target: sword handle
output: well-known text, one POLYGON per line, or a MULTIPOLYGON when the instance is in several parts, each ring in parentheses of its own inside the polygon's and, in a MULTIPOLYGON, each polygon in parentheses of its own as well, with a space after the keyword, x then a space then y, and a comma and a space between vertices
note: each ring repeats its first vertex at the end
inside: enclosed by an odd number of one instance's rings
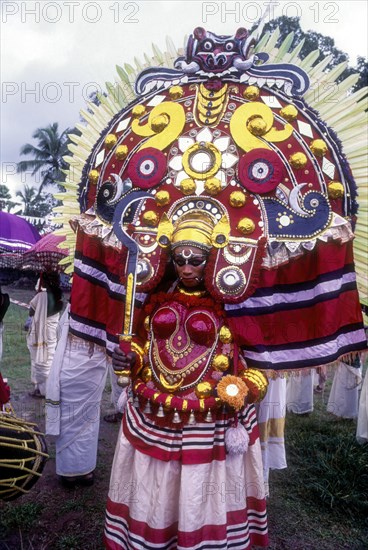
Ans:
POLYGON ((131 346, 132 339, 132 335, 126 334, 120 334, 119 337, 119 348, 126 354, 130 353, 132 351, 131 346))

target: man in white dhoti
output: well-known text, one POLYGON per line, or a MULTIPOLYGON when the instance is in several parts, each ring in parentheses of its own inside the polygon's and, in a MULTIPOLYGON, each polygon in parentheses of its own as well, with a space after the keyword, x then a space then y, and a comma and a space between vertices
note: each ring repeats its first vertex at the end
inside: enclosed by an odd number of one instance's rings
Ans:
POLYGON ((46 390, 46 434, 57 436, 56 443, 56 472, 64 486, 72 487, 76 484, 83 485, 91 485, 94 480, 93 472, 96 468, 101 399, 106 380, 107 370, 107 361, 105 349, 87 341, 72 336, 69 332, 69 304, 59 322, 60 335, 46 390))
POLYGON ((54 273, 43 274, 42 281, 42 285, 38 284, 39 291, 31 301, 30 306, 29 314, 32 320, 27 337, 27 344, 31 358, 31 380, 34 386, 31 396, 40 398, 45 397, 46 383, 55 351, 57 341, 56 334, 60 313, 63 305, 62 300, 62 295, 59 285, 58 275, 54 273))

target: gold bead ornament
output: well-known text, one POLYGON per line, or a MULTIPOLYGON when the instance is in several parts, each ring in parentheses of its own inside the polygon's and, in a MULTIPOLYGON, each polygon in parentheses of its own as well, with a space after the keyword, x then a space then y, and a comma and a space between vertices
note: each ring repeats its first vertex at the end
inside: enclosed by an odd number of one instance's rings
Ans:
POLYGON ((221 191, 222 187, 221 182, 218 178, 215 177, 211 177, 206 180, 204 187, 205 191, 211 196, 215 196, 221 191))
POLYGON ((260 116, 256 115, 248 121, 247 126, 248 129, 253 135, 258 136, 263 136, 267 131, 267 124, 265 120, 260 116))
POLYGON ((307 163, 307 158, 305 154, 301 152, 297 152, 290 156, 289 161, 291 166, 296 169, 301 169, 305 167, 307 163))
POLYGON ((321 139, 315 139, 317 140, 313 140, 310 144, 310 149, 314 155, 318 157, 322 157, 327 153, 328 149, 327 145, 325 141, 321 139))
POLYGON ((222 326, 219 332, 219 338, 221 342, 227 344, 227 343, 231 343, 233 339, 232 334, 229 328, 225 326, 222 326))
POLYGON ((112 134, 108 134, 105 139, 104 143, 107 149, 110 150, 115 146, 117 142, 117 138, 116 135, 112 134))
POLYGON ((242 218, 238 223, 237 228, 240 232, 246 235, 253 233, 255 229, 255 225, 253 221, 249 218, 242 218))
POLYGON ((201 382, 196 386, 195 390, 195 394, 199 399, 203 399, 211 396, 212 390, 212 385, 208 382, 201 382))
POLYGON ((182 87, 180 86, 172 86, 169 90, 169 95, 172 100, 176 100, 179 99, 184 96, 184 91, 182 87))
POLYGON ((159 133, 163 131, 168 125, 170 121, 169 117, 165 114, 161 114, 155 117, 154 117, 151 123, 151 127, 152 129, 155 133, 159 133))
POLYGON ((125 145, 120 145, 116 148, 115 155, 118 161, 119 160, 123 160, 127 157, 128 153, 128 147, 125 145))
POLYGON ((226 355, 222 354, 219 354, 213 358, 212 364, 215 370, 220 372, 224 372, 225 371, 229 368, 230 364, 229 359, 226 355))
POLYGON ((253 101, 259 98, 260 92, 259 88, 256 86, 252 86, 254 85, 250 86, 247 86, 243 93, 243 97, 248 100, 253 101))
POLYGON ((145 212, 143 216, 143 220, 146 225, 150 227, 155 227, 157 226, 159 221, 159 217, 157 213, 151 210, 146 212, 145 212))
POLYGON ((91 184, 97 184, 99 177, 99 172, 96 170, 91 170, 89 173, 89 174, 88 178, 91 184))
POLYGON ((169 192, 160 190, 156 193, 155 198, 156 204, 161 207, 167 205, 170 201, 170 196, 169 192))
POLYGON ((247 198, 245 194, 243 192, 239 191, 234 191, 230 194, 229 201, 231 206, 235 208, 239 208, 245 205, 247 198))
POLYGON ((132 112, 132 117, 135 118, 141 118, 146 112, 146 108, 142 105, 137 105, 133 107, 132 112))
POLYGON ((190 195, 195 193, 196 189, 196 184, 194 180, 190 178, 186 178, 181 181, 180 185, 180 189, 184 195, 190 195))
POLYGON ((333 181, 328 185, 328 196, 333 199, 343 198, 344 194, 344 188, 341 182, 333 181))
POLYGON ((288 105, 280 110, 280 116, 283 117, 286 121, 290 122, 294 121, 297 117, 298 115, 298 111, 295 106, 291 105, 288 105))

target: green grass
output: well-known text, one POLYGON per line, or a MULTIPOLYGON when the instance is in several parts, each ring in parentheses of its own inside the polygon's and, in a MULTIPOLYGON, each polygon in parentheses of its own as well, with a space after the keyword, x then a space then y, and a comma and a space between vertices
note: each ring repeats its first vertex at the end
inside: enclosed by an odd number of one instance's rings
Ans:
POLYGON ((83 547, 81 537, 75 534, 67 534, 61 536, 56 543, 56 547, 55 545, 56 550, 79 550, 83 547))
POLYGON ((271 550, 282 548, 297 550, 328 550, 332 549, 361 550, 368 548, 368 445, 359 445, 355 440, 356 422, 349 420, 339 420, 325 411, 328 392, 323 401, 321 396, 315 396, 315 410, 310 416, 287 415, 285 434, 288 469, 272 471, 270 475, 270 496, 268 508, 270 525, 271 550))
POLYGON ((11 304, 4 319, 3 354, 1 365, 2 376, 8 378, 9 384, 14 392, 23 389, 27 383, 30 385, 30 357, 26 342, 26 333, 23 328, 29 312, 24 308, 11 304))
POLYGON ((17 528, 21 528, 23 530, 31 529, 38 521, 41 516, 44 507, 43 504, 35 502, 27 502, 15 507, 10 503, 6 503, 4 507, 1 511, 0 520, 0 532, 8 532, 17 528))
POLYGON ((351 429, 353 422, 341 422, 337 428, 336 422, 325 422, 322 426, 312 418, 309 422, 304 424, 297 430, 290 430, 288 440, 288 454, 299 474, 304 481, 301 492, 304 499, 310 498, 313 502, 317 501, 321 507, 335 510, 357 520, 366 516, 368 511, 368 453, 366 447, 361 447, 356 441, 351 429))

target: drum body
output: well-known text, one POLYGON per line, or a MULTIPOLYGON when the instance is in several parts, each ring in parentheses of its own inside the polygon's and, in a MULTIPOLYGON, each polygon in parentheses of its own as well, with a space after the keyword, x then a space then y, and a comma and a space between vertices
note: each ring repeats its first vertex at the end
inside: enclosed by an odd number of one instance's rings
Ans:
POLYGON ((30 423, 18 418, 12 414, 0 411, 0 499, 7 501, 13 500, 28 492, 41 476, 44 467, 48 457, 46 442, 42 433, 40 433, 36 424, 30 423))

